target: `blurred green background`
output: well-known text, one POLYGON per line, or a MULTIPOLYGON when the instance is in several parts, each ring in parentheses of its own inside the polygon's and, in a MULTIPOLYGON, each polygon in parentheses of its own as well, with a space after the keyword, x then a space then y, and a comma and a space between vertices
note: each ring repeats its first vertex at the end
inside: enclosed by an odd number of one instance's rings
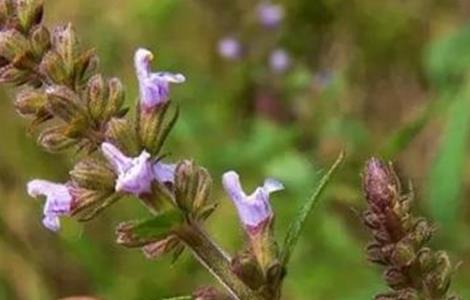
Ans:
MULTIPOLYGON (((453 284, 464 300, 470 297, 470 154, 469 143, 470 111, 470 0, 438 0, 389 1, 281 0, 287 15, 278 29, 263 29, 256 20, 256 0, 65 0, 46 2, 47 22, 51 25, 73 22, 86 47, 95 47, 100 55, 104 74, 121 77, 126 84, 128 105, 133 107, 137 94, 132 58, 136 47, 143 46, 155 51, 157 69, 183 72, 188 78, 187 83, 173 88, 173 99, 181 105, 182 115, 166 147, 171 159, 192 158, 209 169, 215 181, 213 196, 221 200, 220 209, 208 220, 209 232, 233 254, 243 239, 232 204, 220 189, 220 174, 229 169, 238 169, 247 187, 253 188, 267 176, 276 177, 285 183, 287 190, 274 197, 278 239, 282 240, 290 219, 312 190, 317 178, 343 147, 347 152, 347 160, 328 188, 320 205, 310 218, 289 269, 283 299, 315 300, 320 299, 364 300, 385 289, 379 269, 366 261, 364 251, 368 237, 357 214, 364 208, 360 175, 363 163, 371 154, 393 160, 403 177, 412 180, 417 194, 415 211, 434 220, 439 230, 433 242, 435 249, 449 249, 454 262, 462 262, 453 284), (237 60, 225 60, 218 55, 217 42, 225 36, 236 36, 243 43, 244 55, 237 60), (280 46, 290 54, 291 67, 282 74, 270 71, 268 61, 269 52, 280 46)), ((174 264, 170 257, 155 261, 148 261, 139 250, 129 250, 114 244, 114 228, 121 221, 143 216, 146 212, 132 199, 122 200, 98 218, 84 225, 66 219, 60 234, 52 234, 41 226, 41 203, 27 197, 24 183, 33 178, 45 178, 55 181, 63 181, 74 162, 71 153, 60 156, 46 154, 35 145, 34 133, 27 133, 27 122, 16 115, 11 102, 11 90, 3 89, 0 104, 1 131, 0 162, 0 299, 52 299, 75 295, 90 295, 105 299, 130 299, 155 300, 176 295, 187 295, 198 287, 214 283, 213 279, 187 252, 174 264)))

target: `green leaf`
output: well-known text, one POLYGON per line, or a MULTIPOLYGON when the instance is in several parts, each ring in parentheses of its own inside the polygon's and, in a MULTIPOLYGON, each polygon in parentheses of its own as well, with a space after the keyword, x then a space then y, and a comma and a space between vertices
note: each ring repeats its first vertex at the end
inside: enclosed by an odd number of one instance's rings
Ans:
POLYGON ((441 224, 449 230, 455 224, 459 211, 463 187, 463 181, 465 166, 466 152, 470 134, 470 110, 468 109, 470 105, 470 85, 467 80, 466 86, 462 88, 461 92, 456 94, 456 98, 448 110, 448 120, 446 125, 438 152, 433 163, 428 181, 427 195, 429 200, 429 209, 432 216, 441 224))
POLYGON ((422 111, 418 115, 415 119, 405 124, 400 128, 397 129, 385 143, 382 149, 381 153, 384 153, 385 158, 391 159, 398 153, 406 148, 422 130, 435 115, 436 112, 438 112, 438 108, 440 108, 439 101, 434 101, 432 104, 426 105, 422 111))
POLYGON ((170 235, 175 228, 183 222, 184 218, 180 212, 176 210, 171 210, 146 220, 122 223, 118 226, 117 231, 118 238, 117 239, 117 243, 128 247, 140 247, 149 243, 149 242, 156 241, 163 239, 170 235))
POLYGON ((321 179, 315 189, 311 197, 303 204, 294 220, 291 224, 287 233, 282 250, 281 257, 281 265, 286 266, 290 258, 292 252, 299 238, 300 234, 307 219, 311 212, 315 207, 319 200, 322 193, 329 182, 331 178, 338 168, 344 159, 345 155, 344 152, 341 152, 336 161, 328 171, 321 179))

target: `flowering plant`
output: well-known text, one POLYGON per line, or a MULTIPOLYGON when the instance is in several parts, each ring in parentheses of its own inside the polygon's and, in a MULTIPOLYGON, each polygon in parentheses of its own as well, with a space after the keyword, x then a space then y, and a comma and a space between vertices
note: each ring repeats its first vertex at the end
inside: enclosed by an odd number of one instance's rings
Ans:
MULTIPOLYGON (((176 257, 187 247, 195 257, 225 288, 204 287, 194 292, 192 298, 202 300, 216 299, 271 300, 281 299, 281 289, 291 254, 297 242, 304 224, 328 182, 343 160, 343 152, 318 183, 313 194, 301 207, 291 224, 283 243, 278 244, 274 231, 275 215, 270 203, 271 193, 283 190, 284 184, 270 177, 250 195, 244 191, 237 171, 228 171, 223 175, 222 184, 238 213, 247 243, 232 257, 214 241, 204 227, 204 221, 216 210, 217 202, 211 197, 212 179, 207 169, 190 160, 167 162, 164 151, 165 142, 178 118, 179 109, 170 98, 170 85, 186 82, 185 76, 177 73, 152 71, 153 53, 145 48, 137 49, 134 58, 135 70, 139 85, 139 99, 133 111, 125 107, 125 91, 120 79, 104 77, 99 71, 99 59, 94 51, 81 46, 72 25, 60 26, 51 31, 43 23, 43 0, 0 0, 0 82, 16 87, 15 106, 19 114, 32 119, 31 128, 38 132, 38 145, 50 152, 59 152, 69 149, 75 150, 76 164, 70 172, 70 177, 57 183, 41 179, 31 180, 27 185, 28 194, 33 198, 45 197, 42 223, 48 230, 59 231, 61 217, 70 217, 83 222, 90 220, 127 195, 145 206, 150 214, 147 218, 119 223, 116 229, 117 243, 127 247, 141 248, 147 257, 156 258, 170 253, 176 257)), ((426 224, 409 217, 405 200, 401 200, 397 182, 389 169, 374 161, 368 165, 365 181, 367 199, 371 207, 365 218, 368 226, 373 228, 377 243, 370 247, 373 260, 390 266, 396 276, 389 280, 394 292, 382 296, 377 299, 456 299, 447 295, 451 268, 446 255, 442 253, 434 253, 422 247, 430 232, 426 224), (426 254, 432 268, 424 270, 421 258, 426 254), (419 262, 422 272, 418 275, 411 272, 419 262), (397 228, 401 230, 396 238, 390 238, 397 228), (412 274, 413 281, 400 277, 412 274)), ((259 8, 260 22, 268 28, 276 27, 284 16, 280 7, 265 3, 259 8)), ((273 62, 280 70, 289 65, 288 57, 281 51, 277 51, 273 62)), ((237 45, 228 43, 226 52, 237 52, 237 45)))

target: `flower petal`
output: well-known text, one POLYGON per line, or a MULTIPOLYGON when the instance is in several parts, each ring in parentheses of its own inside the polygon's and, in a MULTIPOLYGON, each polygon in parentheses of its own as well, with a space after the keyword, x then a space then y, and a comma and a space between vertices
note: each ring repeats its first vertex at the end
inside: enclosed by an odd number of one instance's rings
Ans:
POLYGON ((167 164, 160 162, 154 163, 153 170, 155 178, 158 182, 164 183, 167 182, 174 183, 175 176, 176 164, 167 164))
POLYGON ((279 181, 273 178, 267 178, 264 182, 263 188, 268 194, 279 191, 283 190, 285 188, 283 184, 279 181))
POLYGON ((132 193, 137 196, 150 192, 151 188, 152 181, 154 180, 154 176, 150 160, 150 154, 144 150, 139 157, 132 159, 130 164, 128 168, 118 173, 118 178, 116 184, 116 190, 125 192, 132 193))
POLYGON ((104 142, 101 147, 103 153, 106 158, 111 164, 115 170, 116 172, 121 173, 125 172, 132 164, 132 159, 123 154, 119 149, 112 144, 107 142, 104 142))
POLYGON ((241 186, 239 175, 234 171, 228 171, 230 172, 226 172, 223 176, 223 185, 226 191, 230 197, 235 203, 239 203, 243 201, 246 196, 241 186))

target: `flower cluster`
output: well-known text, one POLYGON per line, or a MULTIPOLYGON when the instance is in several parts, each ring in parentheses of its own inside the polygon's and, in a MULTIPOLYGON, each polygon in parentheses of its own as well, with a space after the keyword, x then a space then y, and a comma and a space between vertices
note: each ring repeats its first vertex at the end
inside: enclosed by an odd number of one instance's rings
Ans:
MULTIPOLYGON (((256 6, 256 17, 259 23, 263 28, 274 31, 280 27, 285 16, 285 12, 284 7, 280 4, 275 4, 268 1, 263 1, 256 6)), ((229 35, 219 40, 218 47, 218 52, 221 57, 230 60, 238 60, 244 57, 247 53, 246 49, 255 47, 255 45, 250 45, 250 47, 245 47, 240 40, 233 35, 229 35)), ((284 48, 277 47, 273 49, 269 49, 269 52, 267 61, 272 72, 279 74, 283 73, 289 69, 291 65, 291 59, 288 53, 284 48)), ((274 36, 274 32, 268 33, 274 36)))
POLYGON ((364 171, 363 182, 365 195, 368 207, 363 216, 364 223, 372 232, 373 240, 367 248, 369 260, 385 267, 384 279, 392 291, 377 296, 376 300, 396 300, 427 299, 458 300, 457 296, 451 295, 449 291, 450 283, 454 269, 446 252, 442 251, 434 251, 426 246, 433 233, 433 227, 424 219, 413 216, 410 210, 412 195, 402 195, 399 181, 391 165, 385 163, 372 157, 367 163, 364 171))

